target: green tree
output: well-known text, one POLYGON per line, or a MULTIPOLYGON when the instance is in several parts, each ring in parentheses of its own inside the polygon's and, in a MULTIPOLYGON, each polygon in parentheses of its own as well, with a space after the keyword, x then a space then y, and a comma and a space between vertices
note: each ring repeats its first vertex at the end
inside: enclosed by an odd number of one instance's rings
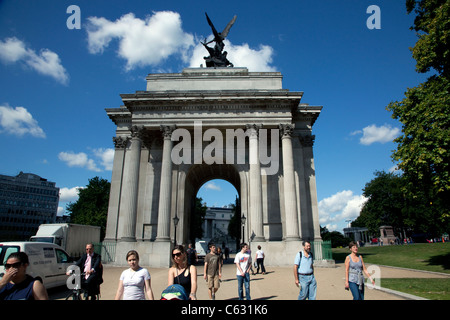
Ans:
POLYGON ((200 239, 203 238, 203 231, 202 226, 205 218, 207 207, 203 203, 203 199, 201 198, 196 197, 194 207, 193 213, 191 217, 190 224, 189 228, 190 230, 189 236, 191 243, 195 244, 195 239, 198 238, 200 239))
POLYGON ((346 237, 341 233, 337 231, 333 231, 331 232, 325 227, 320 227, 321 236, 323 241, 331 241, 331 244, 332 248, 341 247, 348 247, 349 243, 353 240, 347 237, 346 237))
POLYGON ((101 226, 101 239, 103 239, 105 235, 110 189, 110 182, 105 179, 95 177, 89 180, 89 184, 84 188, 80 188, 78 191, 79 199, 75 202, 70 202, 66 207, 66 211, 70 213, 70 218, 72 223, 97 226, 101 226))
POLYGON ((438 233, 449 227, 450 215, 450 176, 449 172, 450 154, 450 115, 449 111, 450 99, 449 63, 450 59, 450 0, 406 0, 407 13, 415 12, 416 16, 412 30, 416 31, 419 39, 412 49, 413 56, 417 63, 416 70, 422 73, 434 70, 435 74, 431 75, 426 82, 417 87, 408 89, 403 100, 390 103, 387 110, 392 112, 392 117, 402 122, 402 135, 394 140, 397 144, 397 149, 393 151, 392 159, 398 162, 398 166, 404 173, 405 182, 404 191, 408 200, 408 210, 413 210, 416 214, 418 205, 422 212, 421 217, 433 223, 427 232, 438 233))
POLYGON ((405 208, 407 202, 403 190, 404 180, 402 176, 394 173, 387 173, 384 171, 376 171, 374 174, 376 177, 366 184, 362 194, 368 199, 365 203, 358 218, 352 224, 353 227, 366 227, 373 236, 379 234, 379 227, 382 225, 389 225, 398 230, 408 229, 414 226, 415 220, 408 216, 405 208))
POLYGON ((240 242, 241 238, 241 207, 240 198, 236 195, 235 203, 231 204, 233 215, 228 226, 228 231, 229 235, 235 239, 236 243, 236 249, 240 248, 239 247, 240 242))

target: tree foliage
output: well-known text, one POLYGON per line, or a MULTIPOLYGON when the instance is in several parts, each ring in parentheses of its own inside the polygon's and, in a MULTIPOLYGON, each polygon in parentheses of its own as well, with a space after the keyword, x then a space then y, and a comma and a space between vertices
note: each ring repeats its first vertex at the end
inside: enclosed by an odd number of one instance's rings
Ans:
POLYGON ((379 227, 383 225, 388 225, 393 226, 396 230, 414 227, 414 222, 406 213, 405 208, 407 203, 403 189, 404 180, 402 176, 394 173, 387 173, 383 171, 374 172, 375 178, 366 184, 362 194, 368 199, 363 206, 360 216, 352 223, 352 227, 365 227, 369 229, 370 234, 375 235, 379 234, 379 227))
POLYGON ((70 202, 66 207, 66 211, 70 213, 70 218, 72 223, 97 226, 101 226, 101 239, 103 239, 105 234, 109 200, 110 186, 110 182, 105 179, 95 177, 89 180, 89 184, 84 188, 78 189, 79 199, 75 202, 70 202))
POLYGON ((228 226, 228 234, 236 240, 236 249, 239 248, 239 244, 241 240, 241 207, 240 198, 236 195, 235 203, 231 204, 233 215, 228 226))
POLYGON ((203 228, 202 230, 203 223, 205 219, 207 207, 203 204, 203 199, 201 198, 196 197, 195 200, 194 209, 190 219, 190 226, 189 224, 190 231, 189 235, 191 243, 195 244, 195 239, 198 238, 200 239, 203 238, 203 228))
POLYGON ((408 210, 418 211, 413 206, 420 206, 424 216, 438 223, 442 229, 449 226, 450 186, 449 164, 450 160, 450 115, 449 111, 450 101, 450 85, 449 76, 450 46, 449 42, 450 28, 450 0, 407 0, 406 4, 408 13, 415 12, 414 25, 411 29, 416 31, 419 38, 415 46, 411 49, 416 62, 416 71, 424 73, 432 69, 437 73, 430 76, 427 81, 417 87, 408 89, 403 100, 390 103, 387 110, 392 112, 392 117, 402 122, 402 135, 393 141, 397 143, 397 147, 392 156, 393 160, 398 161, 398 166, 404 173, 405 182, 403 190, 407 194, 408 204, 408 210))

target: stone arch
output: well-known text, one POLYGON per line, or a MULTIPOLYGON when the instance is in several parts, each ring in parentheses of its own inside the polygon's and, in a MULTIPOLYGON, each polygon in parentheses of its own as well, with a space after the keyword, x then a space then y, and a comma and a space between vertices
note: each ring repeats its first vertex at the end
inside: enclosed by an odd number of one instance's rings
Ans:
MULTIPOLYGON (((280 72, 250 72, 245 68, 187 68, 180 74, 148 74, 146 90, 121 95, 123 105, 118 108, 109 108, 105 110, 116 126, 115 151, 105 240, 117 242, 116 264, 126 264, 123 258, 128 250, 137 249, 144 264, 157 267, 167 267, 170 263, 170 251, 176 235, 177 243, 185 243, 188 239, 189 212, 192 208, 192 201, 203 183, 214 178, 224 179, 234 185, 241 199, 242 213, 246 216, 245 241, 251 240, 252 250, 261 243, 267 254, 267 264, 291 265, 292 258, 301 247, 301 239, 311 239, 320 244, 320 234, 313 151, 314 138, 312 128, 323 107, 300 103, 304 92, 293 92, 282 88, 280 72), (204 155, 205 140, 203 136, 209 128, 209 133, 225 136, 228 129, 237 130, 240 139, 245 130, 245 145, 241 145, 240 161, 230 153, 224 154, 223 164, 209 163, 216 155, 206 153, 207 157, 200 160, 200 155, 204 155), (172 151, 183 142, 175 139, 178 133, 194 134, 193 158, 187 157, 187 161, 174 161, 172 151), (178 217, 180 221, 175 234, 174 217, 178 217), (177 129, 175 136, 172 141, 172 133, 177 129), (202 136, 196 141, 196 133, 202 136)), ((315 258, 320 260, 322 255, 315 251, 315 258)))
POLYGON ((245 175, 239 165, 223 164, 214 164, 210 165, 204 164, 194 164, 180 171, 180 178, 179 182, 181 193, 177 198, 180 202, 177 206, 177 214, 180 219, 180 227, 177 231, 177 239, 182 239, 183 243, 187 243, 189 239, 189 230, 190 216, 192 212, 196 195, 203 184, 214 179, 222 179, 228 182, 236 188, 239 197, 242 199, 241 195, 246 192, 246 187, 247 183, 245 179, 245 175))

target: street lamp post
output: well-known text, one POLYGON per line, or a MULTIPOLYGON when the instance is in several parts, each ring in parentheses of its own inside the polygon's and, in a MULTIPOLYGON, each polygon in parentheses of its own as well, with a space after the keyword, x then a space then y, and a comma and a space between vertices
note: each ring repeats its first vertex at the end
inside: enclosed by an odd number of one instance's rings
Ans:
POLYGON ((177 243, 176 238, 177 231, 177 227, 179 220, 179 219, 176 214, 174 218, 173 217, 174 229, 174 247, 175 247, 177 243))
POLYGON ((245 228, 246 216, 245 218, 244 213, 241 218, 242 230, 242 242, 240 243, 244 243, 244 234, 245 228))

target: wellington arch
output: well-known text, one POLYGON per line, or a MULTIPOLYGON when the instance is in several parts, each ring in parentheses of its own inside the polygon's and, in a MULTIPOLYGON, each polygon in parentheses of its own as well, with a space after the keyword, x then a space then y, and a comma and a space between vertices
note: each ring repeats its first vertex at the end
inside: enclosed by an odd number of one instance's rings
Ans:
POLYGON ((278 72, 249 72, 247 68, 223 68, 186 68, 181 73, 148 74, 146 90, 121 95, 123 105, 118 108, 109 108, 105 111, 117 127, 114 139, 115 152, 105 241, 116 242, 116 264, 126 265, 125 253, 133 248, 139 252, 142 266, 167 267, 170 263, 170 254, 175 238, 178 243, 187 243, 189 236, 189 223, 195 197, 202 184, 212 179, 222 179, 231 183, 239 193, 242 213, 247 218, 244 227, 244 240, 250 243, 253 251, 259 244, 264 248, 267 265, 292 265, 295 255, 302 247, 302 240, 315 241, 315 261, 322 260, 313 149, 315 137, 312 133, 313 125, 322 110, 322 106, 311 106, 301 102, 303 93, 282 89, 282 75, 278 72), (175 217, 180 220, 176 228, 173 222, 175 217))

